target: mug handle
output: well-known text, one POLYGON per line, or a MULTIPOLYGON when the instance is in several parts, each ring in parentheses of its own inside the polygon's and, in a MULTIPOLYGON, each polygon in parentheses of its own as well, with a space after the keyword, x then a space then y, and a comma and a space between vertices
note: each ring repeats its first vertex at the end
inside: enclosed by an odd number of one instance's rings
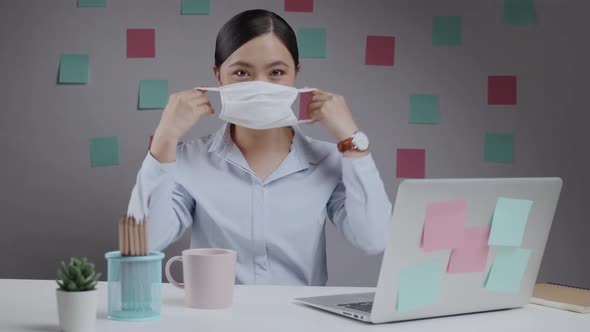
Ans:
POLYGON ((180 283, 175 280, 172 276, 170 272, 170 268, 172 264, 176 261, 178 261, 182 262, 182 257, 180 256, 175 256, 170 259, 167 262, 165 267, 165 271, 166 277, 169 282, 176 287, 180 289, 184 289, 184 283, 180 283))

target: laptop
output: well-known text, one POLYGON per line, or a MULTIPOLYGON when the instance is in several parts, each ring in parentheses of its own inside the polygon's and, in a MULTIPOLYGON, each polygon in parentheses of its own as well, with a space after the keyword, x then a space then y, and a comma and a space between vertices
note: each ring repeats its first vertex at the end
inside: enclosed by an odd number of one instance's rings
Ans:
MULTIPOLYGON (((377 286, 375 292, 299 298, 295 302, 327 311, 353 319, 373 323, 383 323, 523 307, 531 298, 562 186, 561 178, 509 178, 491 179, 437 179, 405 180, 399 186, 392 217, 389 241, 384 253, 377 286), (438 203, 449 205, 453 202, 463 202, 464 228, 491 226, 492 222, 498 223, 497 229, 493 229, 480 242, 502 233, 502 227, 512 227, 517 224, 502 223, 501 216, 520 213, 521 220, 527 220, 518 245, 483 245, 488 248, 487 255, 481 254, 479 272, 455 273, 462 270, 454 267, 454 273, 449 272, 449 262, 453 249, 426 250, 423 246, 423 233, 427 209, 438 203), (523 249, 529 253, 526 260, 521 260, 521 272, 518 268, 506 269, 505 257, 523 249), (433 266, 428 262, 441 262, 434 268, 435 281, 419 273, 413 278, 407 278, 408 273, 416 266, 433 266), (513 207, 504 210, 506 201, 523 203, 533 201, 523 219, 522 207, 519 211, 513 207), (488 276, 498 253, 493 280, 488 280, 488 276), (496 205, 503 198, 503 212, 496 212, 496 205), (509 274, 512 281, 502 280, 502 271, 509 274), (423 288, 417 287, 420 282, 428 283, 423 288), (497 219, 492 219, 495 212, 499 215, 497 219), (405 277, 400 278, 401 271, 405 277)), ((500 236, 493 243, 505 243, 498 240, 500 236)), ((512 235, 516 230, 505 234, 512 235)))

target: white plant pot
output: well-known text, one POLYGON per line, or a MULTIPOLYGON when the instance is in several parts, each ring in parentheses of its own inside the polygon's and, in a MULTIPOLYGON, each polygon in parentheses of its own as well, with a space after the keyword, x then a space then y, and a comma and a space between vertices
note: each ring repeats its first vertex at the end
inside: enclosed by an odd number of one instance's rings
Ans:
POLYGON ((95 330, 95 326, 97 313, 98 299, 98 289, 87 291, 83 291, 71 292, 62 290, 58 288, 56 292, 58 310, 59 322, 61 330, 65 332, 91 332, 95 330))

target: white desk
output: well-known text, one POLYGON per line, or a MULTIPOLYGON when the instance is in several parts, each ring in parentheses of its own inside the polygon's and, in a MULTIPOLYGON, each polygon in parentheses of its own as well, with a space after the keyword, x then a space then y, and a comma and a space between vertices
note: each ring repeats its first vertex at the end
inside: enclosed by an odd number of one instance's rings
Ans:
MULTIPOLYGON (((100 291, 100 297, 96 330, 113 332, 122 331, 193 331, 204 332, 227 331, 299 331, 307 332, 318 331, 408 331, 444 331, 455 332, 516 331, 520 332, 565 331, 569 332, 590 331, 590 314, 580 314, 557 310, 531 304, 524 308, 511 310, 375 325, 359 322, 291 302, 294 297, 335 294, 345 292, 361 292, 373 290, 368 288, 256 286, 236 286, 233 308, 214 311, 194 309, 183 307, 183 292, 169 284, 163 284, 163 301, 161 316, 158 320, 147 322, 119 322, 106 319, 106 309, 107 299, 105 282, 100 282, 98 287, 100 291)), ((55 294, 57 284, 51 280, 24 280, 0 279, 0 331, 58 331, 58 323, 55 294)))

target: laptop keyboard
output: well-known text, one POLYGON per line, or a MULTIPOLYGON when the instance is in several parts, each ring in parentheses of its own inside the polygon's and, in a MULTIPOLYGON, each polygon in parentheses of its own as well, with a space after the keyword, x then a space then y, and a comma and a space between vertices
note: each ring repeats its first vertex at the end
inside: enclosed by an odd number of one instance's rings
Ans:
POLYGON ((337 305, 340 306, 356 310, 370 313, 372 309, 373 302, 360 302, 356 303, 341 304, 337 305))

